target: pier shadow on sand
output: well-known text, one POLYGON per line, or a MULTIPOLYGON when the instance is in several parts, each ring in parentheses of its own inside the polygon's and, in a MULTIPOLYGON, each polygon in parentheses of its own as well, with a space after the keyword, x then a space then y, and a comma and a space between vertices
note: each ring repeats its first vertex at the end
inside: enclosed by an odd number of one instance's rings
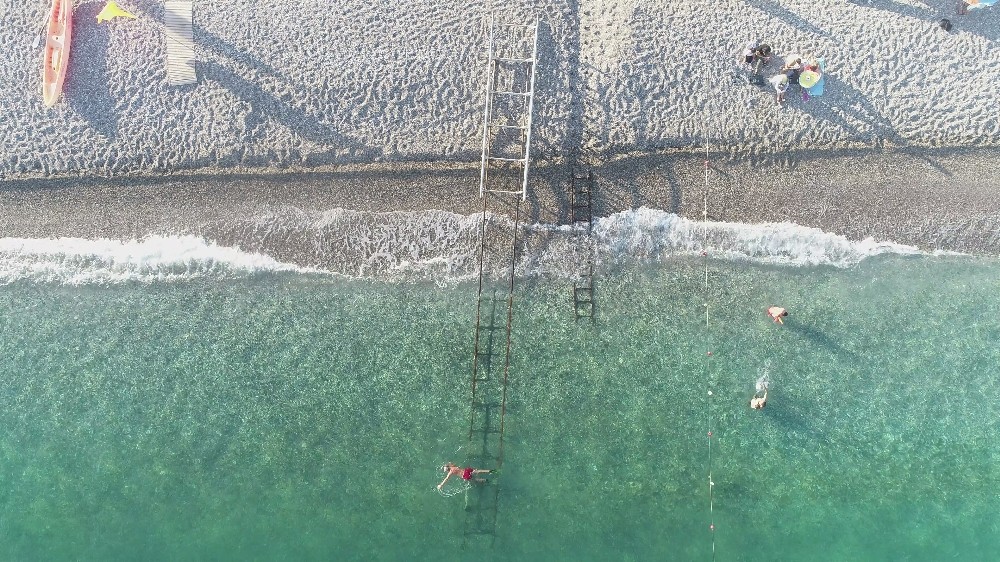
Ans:
MULTIPOLYGON (((109 28, 104 25, 77 25, 72 37, 72 52, 66 78, 64 96, 70 108, 110 142, 116 139, 120 115, 109 87, 110 81, 108 67, 109 45, 109 28)), ((76 9, 73 16, 76 21, 94 21, 103 5, 95 3, 86 3, 76 9)))
MULTIPOLYGON (((556 133, 549 137, 538 135, 532 138, 531 154, 532 158, 532 172, 548 169, 544 174, 532 173, 529 181, 529 205, 526 216, 536 220, 540 212, 536 195, 541 183, 555 196, 555 202, 558 207, 556 213, 561 222, 570 216, 569 179, 573 169, 580 164, 580 145, 582 141, 582 116, 584 111, 581 90, 583 86, 579 73, 580 37, 578 28, 565 28, 566 38, 556 38, 552 27, 545 21, 539 23, 538 38, 538 61, 536 69, 535 86, 536 95, 533 116, 533 127, 537 130, 552 130, 556 133), (560 106, 567 105, 565 101, 538 95, 539 92, 568 90, 569 98, 569 115, 564 115, 560 106), (568 84, 561 83, 562 76, 557 62, 565 58, 569 60, 568 84), (558 165, 560 158, 566 163, 562 166, 558 165)), ((578 2, 572 1, 570 8, 575 14, 578 9, 578 2)))

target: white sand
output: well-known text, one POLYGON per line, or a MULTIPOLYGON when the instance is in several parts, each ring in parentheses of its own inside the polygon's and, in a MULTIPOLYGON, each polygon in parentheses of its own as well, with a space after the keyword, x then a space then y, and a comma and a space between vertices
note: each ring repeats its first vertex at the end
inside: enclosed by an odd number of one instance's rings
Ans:
MULTIPOLYGON (((195 36, 200 58, 197 87, 173 88, 166 85, 164 42, 161 33, 162 3, 154 0, 121 0, 120 5, 141 17, 97 25, 94 17, 104 2, 85 2, 77 8, 72 59, 63 102, 53 109, 43 109, 39 88, 40 52, 30 47, 45 15, 44 3, 0 2, 0 178, 54 175, 133 173, 243 166, 292 167, 372 161, 476 161, 480 149, 485 13, 501 2, 421 0, 353 0, 288 2, 196 1, 195 36)), ((896 145, 919 146, 1000 146, 1000 121, 996 93, 1000 78, 1000 7, 955 17, 952 0, 741 0, 693 1, 546 0, 497 12, 507 21, 528 21, 536 13, 543 21, 535 122, 536 157, 552 157, 580 146, 603 155, 700 144, 708 127, 714 144, 741 150, 754 146, 774 150, 896 145), (786 108, 776 110, 771 93, 741 81, 734 56, 754 37, 770 41, 777 53, 810 52, 827 59, 827 95, 803 103, 792 90, 786 108), (947 34, 936 26, 942 15, 952 18, 955 28, 947 34)))

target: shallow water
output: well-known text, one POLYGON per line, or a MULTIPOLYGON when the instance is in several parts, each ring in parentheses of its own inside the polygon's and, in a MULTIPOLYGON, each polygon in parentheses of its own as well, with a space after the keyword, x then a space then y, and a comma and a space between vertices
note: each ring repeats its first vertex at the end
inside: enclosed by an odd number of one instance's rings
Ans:
POLYGON ((701 258, 678 258, 599 272, 597 324, 573 321, 566 281, 531 279, 518 285, 503 468, 487 489, 499 486, 496 534, 466 537, 466 495, 445 498, 434 491, 443 461, 467 462, 476 446, 468 441, 474 285, 391 284, 290 273, 262 274, 243 279, 68 286, 22 280, 0 287, 0 424, 0 557, 7 559, 450 559, 711 560, 714 537, 718 560, 895 560, 990 559, 1000 547, 995 402, 1000 326, 1000 262, 973 258, 879 256, 849 268, 771 266, 712 260, 706 296, 701 258), (767 372, 773 381, 768 408, 752 412, 747 405, 757 378, 767 372), (792 312, 783 327, 769 322, 762 310, 777 302, 792 312), (708 471, 714 479, 714 512, 709 514, 708 471), (713 435, 710 467, 707 430, 713 435))

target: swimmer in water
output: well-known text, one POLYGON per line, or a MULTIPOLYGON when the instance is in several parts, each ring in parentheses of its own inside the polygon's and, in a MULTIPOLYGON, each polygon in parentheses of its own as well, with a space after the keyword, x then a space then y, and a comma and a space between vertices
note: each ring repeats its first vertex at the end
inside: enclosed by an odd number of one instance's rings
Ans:
POLYGON ((777 306, 772 306, 767 309, 767 313, 769 317, 773 319, 774 323, 783 324, 782 318, 788 316, 788 312, 784 308, 777 306))
POLYGON ((482 469, 475 469, 471 467, 462 468, 450 462, 445 464, 442 468, 446 472, 446 476, 437 487, 440 490, 449 479, 454 475, 460 476, 462 480, 469 481, 474 480, 477 482, 485 482, 486 480, 475 475, 480 474, 488 474, 493 472, 492 470, 482 469))
POLYGON ((763 391, 763 395, 759 395, 759 392, 752 397, 750 401, 750 407, 753 409, 758 410, 762 409, 766 406, 766 402, 768 393, 767 387, 765 386, 763 391))

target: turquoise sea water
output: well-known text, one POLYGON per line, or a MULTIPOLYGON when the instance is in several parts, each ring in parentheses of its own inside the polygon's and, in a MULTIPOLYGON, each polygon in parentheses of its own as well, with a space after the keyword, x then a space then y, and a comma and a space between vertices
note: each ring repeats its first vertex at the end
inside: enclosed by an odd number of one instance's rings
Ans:
POLYGON ((489 486, 499 486, 495 536, 466 536, 466 496, 443 497, 435 491, 441 463, 469 461, 470 376, 475 295, 474 285, 393 284, 278 273, 243 279, 75 287, 19 280, 0 289, 0 558, 10 560, 376 559, 381 560, 711 560, 714 537, 717 560, 988 560, 1000 552, 997 383, 1000 331, 1000 262, 976 258, 879 256, 851 268, 767 266, 709 260, 710 290, 706 299, 701 259, 679 258, 599 272, 597 324, 573 321, 565 280, 523 279, 517 290, 503 469, 489 486), (747 403, 763 373, 773 380, 768 408, 752 412, 747 403), (784 326, 775 326, 762 312, 776 302, 792 312, 784 326), (708 470, 714 479, 714 514, 709 513, 708 470), (707 429, 714 432, 709 466, 707 429))

